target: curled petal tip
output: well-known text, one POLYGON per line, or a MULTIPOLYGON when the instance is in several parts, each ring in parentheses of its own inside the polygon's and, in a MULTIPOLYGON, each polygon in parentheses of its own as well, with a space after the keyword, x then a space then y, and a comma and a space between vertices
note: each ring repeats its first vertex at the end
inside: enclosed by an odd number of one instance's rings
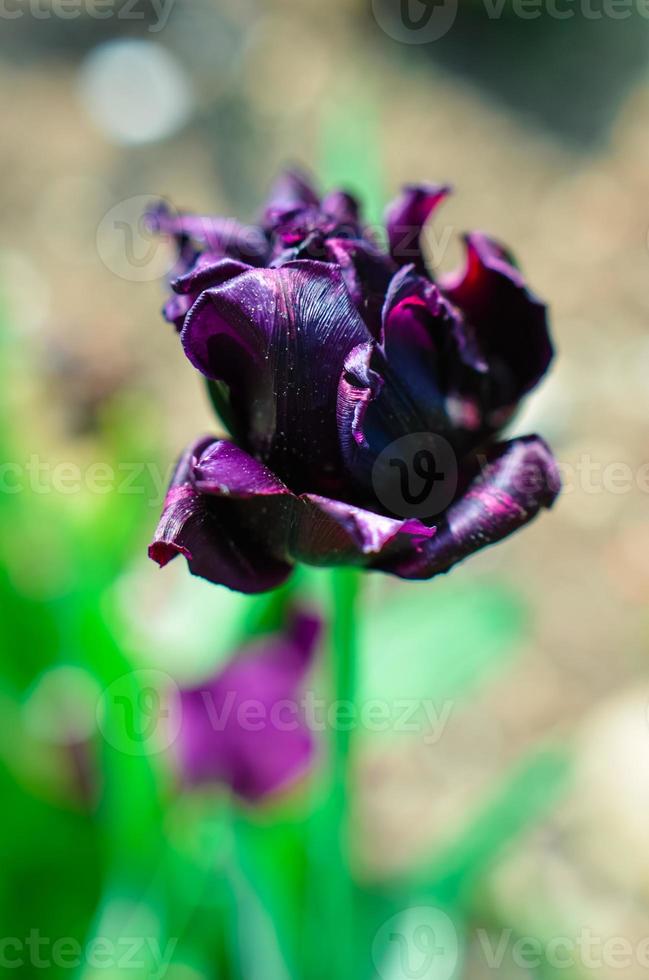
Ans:
POLYGON ((168 542, 158 541, 152 543, 148 549, 148 556, 161 568, 165 567, 168 563, 180 554, 184 556, 188 561, 191 560, 192 556, 188 549, 181 545, 168 542))
POLYGON ((385 214, 385 221, 391 255, 398 265, 404 265, 413 263, 419 272, 426 273, 426 266, 423 245, 423 235, 424 227, 434 211, 450 192, 451 188, 446 185, 425 184, 417 185, 413 184, 404 187, 401 193, 387 208, 385 214))

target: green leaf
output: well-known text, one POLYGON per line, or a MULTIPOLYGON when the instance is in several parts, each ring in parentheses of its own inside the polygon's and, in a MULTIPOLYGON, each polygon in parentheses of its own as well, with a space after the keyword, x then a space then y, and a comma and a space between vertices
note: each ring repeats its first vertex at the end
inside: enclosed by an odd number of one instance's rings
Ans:
POLYGON ((449 901, 457 900, 458 896, 469 894, 502 850, 537 821, 543 818, 567 788, 571 769, 570 756, 566 750, 552 748, 542 748, 532 753, 512 769, 478 812, 471 816, 455 838, 409 880, 410 887, 417 882, 422 886, 427 880, 432 894, 445 897, 449 901))
MULTIPOLYGON (((503 667, 516 652, 525 627, 525 614, 521 601, 515 592, 503 584, 457 584, 447 579, 419 586, 409 582, 408 589, 393 588, 380 594, 379 603, 364 610, 360 624, 360 705, 378 701, 386 706, 392 720, 396 719, 400 703, 408 702, 419 711, 417 718, 424 722, 424 701, 430 701, 438 714, 448 702, 468 695, 494 671, 503 667)), ((373 728, 371 738, 376 739, 377 731, 373 728)))

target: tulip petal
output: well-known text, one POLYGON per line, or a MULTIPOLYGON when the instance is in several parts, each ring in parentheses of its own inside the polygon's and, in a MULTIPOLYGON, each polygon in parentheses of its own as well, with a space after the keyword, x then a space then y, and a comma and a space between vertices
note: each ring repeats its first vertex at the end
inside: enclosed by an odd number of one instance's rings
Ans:
POLYGON ((370 445, 365 429, 365 422, 369 407, 379 396, 383 388, 383 380, 380 374, 370 366, 376 351, 376 343, 370 342, 355 347, 347 357, 339 384, 337 404, 337 420, 341 451, 349 473, 356 483, 367 490, 371 485, 371 477, 370 473, 376 454, 370 445))
POLYGON ((514 405, 535 386, 547 370, 553 357, 553 348, 549 333, 545 304, 532 294, 508 253, 499 244, 484 235, 475 233, 465 236, 467 261, 465 269, 440 281, 442 289, 461 310, 474 329, 479 343, 489 362, 492 390, 491 403, 493 410, 514 405))
POLYGON ((341 501, 312 494, 294 495, 264 467, 229 442, 201 440, 183 457, 170 491, 161 523, 150 555, 162 565, 177 553, 184 553, 193 573, 247 593, 273 588, 289 575, 292 564, 299 561, 322 566, 351 564, 384 570, 405 578, 425 579, 444 572, 482 547, 497 542, 533 519, 542 508, 551 506, 559 491, 560 481, 555 462, 546 444, 536 435, 494 446, 484 460, 474 460, 474 472, 464 474, 463 490, 434 528, 416 519, 398 519, 341 501))
POLYGON ((223 283, 236 276, 251 269, 250 265, 229 257, 225 257, 213 252, 206 252, 201 254, 192 268, 174 280, 171 284, 175 292, 180 295, 191 295, 197 298, 201 291, 223 283))
POLYGON ((372 491, 372 469, 377 456, 393 442, 406 435, 412 436, 411 450, 414 456, 420 441, 422 450, 434 437, 443 437, 449 447, 460 459, 479 442, 484 427, 480 406, 487 367, 460 313, 447 302, 437 287, 408 266, 397 272, 390 284, 385 301, 380 345, 376 348, 366 345, 351 353, 346 362, 338 393, 338 423, 343 457, 355 481, 367 491, 372 491))
POLYGON ((278 268, 246 272, 218 287, 204 291, 186 318, 181 338, 188 359, 209 378, 225 382, 230 388, 232 409, 240 422, 239 429, 246 433, 246 446, 262 459, 295 491, 307 490, 335 495, 341 488, 344 474, 336 424, 336 405, 338 386, 346 356, 352 348, 370 339, 367 328, 352 303, 337 265, 299 260, 278 268))
POLYGON ((268 242, 262 230, 252 225, 245 225, 235 219, 204 215, 200 215, 171 211, 163 202, 148 212, 148 221, 152 229, 158 233, 172 235, 180 245, 189 240, 206 249, 221 256, 242 260, 253 266, 258 266, 264 263, 268 254, 268 242))
MULTIPOLYGON (((242 483, 244 467, 258 495, 251 508, 263 506, 264 494, 270 492, 271 479, 264 467, 230 443, 219 443, 209 437, 196 442, 182 457, 177 466, 166 497, 162 515, 148 555, 162 567, 179 554, 184 555, 193 574, 232 589, 248 593, 264 592, 281 584, 290 576, 292 568, 287 562, 276 559, 253 538, 243 526, 233 521, 232 502, 219 500, 216 496, 201 492, 193 486, 194 471, 202 478, 209 478, 210 468, 214 463, 214 447, 225 446, 221 454, 222 466, 218 491, 220 496, 225 498, 247 492, 242 483), (200 465, 205 458, 206 462, 203 471, 200 465)), ((281 493, 286 490, 278 483, 276 492, 281 493)))
POLYGON ((419 551, 379 565, 385 570, 407 579, 426 579, 447 571, 458 562, 484 547, 497 542, 530 522, 542 509, 551 507, 560 489, 560 479, 556 463, 547 445, 537 436, 529 436, 492 447, 481 472, 470 480, 466 489, 447 510, 442 521, 437 526, 435 535, 423 544, 419 551))
POLYGON ((220 284, 250 269, 251 266, 234 259, 226 258, 210 252, 201 254, 191 268, 175 279, 171 284, 175 294, 167 302, 163 311, 165 318, 176 326, 178 333, 183 329, 185 317, 202 291, 220 284))
POLYGON ((262 464, 227 440, 200 440, 184 455, 172 482, 158 529, 149 555, 162 566, 178 554, 184 554, 193 573, 210 580, 249 593, 273 588, 287 577, 294 562, 301 561, 315 565, 355 564, 366 567, 404 551, 417 552, 418 545, 436 532, 415 519, 400 520, 342 501, 313 494, 294 495, 262 464))
POLYGON ((451 368, 458 363, 482 374, 487 373, 488 365, 480 349, 473 331, 445 299, 440 290, 428 279, 416 273, 413 265, 404 267, 396 273, 389 284, 382 313, 382 345, 387 348, 398 343, 400 335, 408 333, 409 325, 416 330, 416 320, 423 321, 430 339, 424 342, 429 347, 431 341, 446 357, 451 368))
POLYGON ((318 208, 320 204, 320 199, 308 176, 297 169, 288 169, 279 175, 273 185, 263 212, 262 225, 267 232, 271 232, 292 213, 305 208, 318 208))
POLYGON ((422 235, 424 226, 435 209, 450 193, 450 187, 442 185, 423 184, 406 186, 401 193, 387 208, 384 217, 391 255, 398 265, 414 264, 418 272, 426 274, 426 265, 422 243, 422 235))
POLYGON ((356 228, 358 224, 360 216, 360 208, 358 200, 352 195, 342 190, 335 190, 326 195, 323 200, 321 206, 322 212, 333 219, 340 225, 347 225, 351 228, 356 228))
POLYGON ((382 347, 386 362, 383 398, 376 406, 376 428, 385 434, 375 449, 404 433, 424 431, 443 435, 460 455, 479 442, 484 426, 482 404, 488 383, 488 367, 471 329, 457 309, 448 302, 435 284, 417 274, 412 266, 401 269, 392 280, 383 311, 382 347))
POLYGON ((226 440, 211 442, 198 456, 194 457, 191 473, 191 484, 200 493, 239 499, 245 499, 253 497, 290 494, 288 489, 268 468, 234 444, 226 440))
POLYGON ((378 338, 381 328, 381 315, 386 293, 395 270, 392 260, 372 244, 364 240, 356 238, 335 238, 327 238, 324 244, 325 259, 339 264, 346 285, 352 299, 373 336, 378 338))
POLYGON ((377 561, 389 561, 391 556, 406 550, 417 554, 424 542, 435 534, 435 529, 426 526, 416 519, 397 519, 340 501, 329 499, 306 493, 300 498, 303 506, 295 508, 292 515, 290 546, 292 556, 297 560, 316 565, 342 565, 351 564, 370 567, 377 561))

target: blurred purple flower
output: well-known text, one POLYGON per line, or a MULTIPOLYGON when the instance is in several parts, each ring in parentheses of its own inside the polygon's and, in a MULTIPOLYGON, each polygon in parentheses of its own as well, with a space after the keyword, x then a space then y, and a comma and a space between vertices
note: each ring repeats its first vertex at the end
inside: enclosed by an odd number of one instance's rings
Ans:
POLYGON ((297 561, 320 565, 353 563, 410 578, 428 578, 522 526, 555 500, 560 477, 549 449, 537 435, 498 444, 497 434, 548 368, 553 354, 544 304, 531 293, 508 252, 483 234, 466 235, 466 268, 435 282, 426 270, 422 229, 449 188, 433 185, 409 186, 386 211, 388 251, 382 251, 362 225, 357 202, 340 191, 320 200, 304 177, 289 172, 277 184, 258 227, 157 211, 157 227, 176 236, 183 267, 166 314, 176 323, 187 358, 218 388, 233 441, 205 437, 190 447, 178 464, 150 553, 162 566, 179 553, 186 555, 192 573, 246 592, 264 591, 285 581, 297 561), (434 462, 441 445, 451 457, 447 474, 434 462), (401 476, 401 498, 395 501, 393 482, 401 476), (424 498, 436 480, 435 505, 424 498))
POLYGON ((244 648, 215 676, 195 687, 182 689, 179 695, 180 731, 176 745, 180 769, 185 782, 195 785, 219 783, 229 786, 239 797, 254 803, 291 785, 307 772, 313 760, 315 748, 313 735, 307 728, 300 700, 301 688, 312 665, 321 627, 319 619, 304 613, 296 613, 285 632, 265 636, 244 648))

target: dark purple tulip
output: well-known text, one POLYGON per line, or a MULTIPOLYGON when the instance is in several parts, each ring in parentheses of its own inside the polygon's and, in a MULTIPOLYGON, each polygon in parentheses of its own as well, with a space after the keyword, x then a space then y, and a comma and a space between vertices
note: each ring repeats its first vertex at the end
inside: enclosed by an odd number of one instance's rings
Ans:
POLYGON ((224 784, 245 800, 254 803, 291 785, 308 771, 314 757, 315 745, 312 733, 308 730, 300 701, 303 685, 313 661, 321 626, 319 619, 298 612, 285 632, 263 637, 243 649, 214 677, 194 687, 182 689, 179 695, 180 730, 175 749, 183 779, 191 785, 224 784))
POLYGON ((552 354, 544 304, 530 292, 507 251, 482 234, 466 236, 467 268, 435 283, 425 269, 423 225, 449 190, 438 186, 408 187, 386 212, 388 252, 383 251, 362 224, 356 201, 339 191, 321 201, 305 179, 289 173, 277 184, 257 232, 266 242, 266 252, 242 255, 240 225, 226 243, 219 220, 167 215, 165 229, 177 235, 180 253, 187 255, 190 238, 195 255, 173 284, 175 295, 166 312, 181 331, 181 342, 189 361, 227 396, 227 415, 235 441, 205 438, 191 446, 178 464, 150 554, 161 566, 181 552, 195 574, 246 592, 266 591, 285 580, 298 560, 315 565, 356 564, 410 578, 428 578, 517 529, 555 501, 560 481, 551 451, 537 435, 498 443, 497 434, 548 368, 552 354))

